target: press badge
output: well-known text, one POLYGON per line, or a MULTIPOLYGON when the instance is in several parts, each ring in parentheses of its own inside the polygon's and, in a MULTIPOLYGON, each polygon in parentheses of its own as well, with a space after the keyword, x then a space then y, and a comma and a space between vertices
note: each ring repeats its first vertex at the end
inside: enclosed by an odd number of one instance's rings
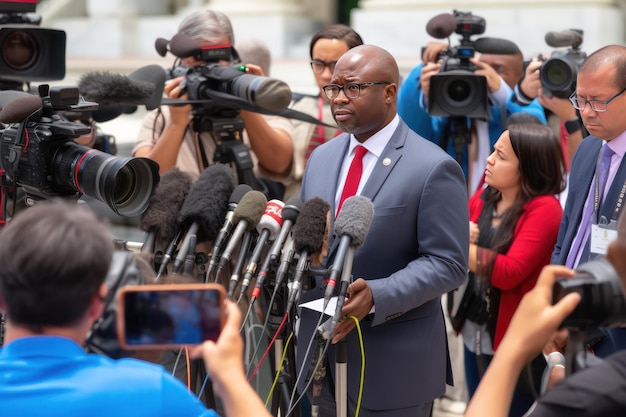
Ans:
POLYGON ((608 224, 592 224, 591 229, 590 254, 590 260, 598 256, 602 256, 606 255, 607 250, 609 243, 617 238, 616 221, 612 221, 608 224))

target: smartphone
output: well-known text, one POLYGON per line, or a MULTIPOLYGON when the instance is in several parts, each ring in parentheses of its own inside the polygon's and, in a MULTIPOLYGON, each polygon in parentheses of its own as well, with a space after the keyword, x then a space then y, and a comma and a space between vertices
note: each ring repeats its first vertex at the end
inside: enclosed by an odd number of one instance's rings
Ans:
POLYGON ((132 285, 123 287, 118 291, 117 326, 118 339, 122 348, 130 350, 153 349, 175 349, 185 346, 199 344, 206 340, 217 340, 224 323, 224 303, 226 292, 222 285, 214 283, 198 284, 132 285))

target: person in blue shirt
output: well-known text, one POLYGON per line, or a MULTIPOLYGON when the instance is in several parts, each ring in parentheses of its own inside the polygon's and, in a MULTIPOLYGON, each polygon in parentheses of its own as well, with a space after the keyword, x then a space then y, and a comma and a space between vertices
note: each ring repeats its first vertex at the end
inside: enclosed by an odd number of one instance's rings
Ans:
POLYGON ((451 125, 450 117, 430 116, 427 109, 431 76, 440 72, 442 64, 440 54, 449 46, 445 43, 431 41, 425 49, 422 57, 423 62, 411 70, 400 87, 398 98, 398 112, 412 130, 442 147, 461 164, 468 181, 468 189, 472 194, 481 184, 485 166, 484 162, 504 129, 508 115, 519 112, 527 112, 535 116, 545 125, 545 111, 536 99, 528 104, 522 104, 515 97, 514 90, 524 73, 523 54, 512 42, 506 41, 517 52, 513 54, 481 54, 476 58, 472 58, 471 62, 477 67, 473 74, 486 76, 487 82, 490 113, 488 120, 461 118, 460 122, 467 131, 467 142, 459 149, 455 145, 452 131, 461 127, 451 125))
MULTIPOLYGON (((113 253, 113 240, 107 228, 87 206, 54 199, 41 202, 17 214, 0 232, 0 309, 5 312, 6 326, 4 345, 0 350, 0 416, 117 416, 196 416, 215 417, 218 413, 208 409, 178 380, 157 365, 134 359, 115 360, 98 354, 87 354, 82 346, 93 323, 102 313, 107 288, 104 283, 113 253)), ((221 399, 227 416, 271 416, 246 379, 242 358, 243 342, 239 333, 241 314, 235 303, 226 302, 227 322, 216 343, 208 341, 190 349, 190 356, 203 359, 213 384, 213 390, 221 399)))

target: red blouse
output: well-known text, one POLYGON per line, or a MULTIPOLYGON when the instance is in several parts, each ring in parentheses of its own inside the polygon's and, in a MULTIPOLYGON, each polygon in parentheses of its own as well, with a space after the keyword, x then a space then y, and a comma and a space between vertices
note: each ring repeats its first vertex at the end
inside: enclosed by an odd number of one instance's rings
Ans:
MULTIPOLYGON (((491 277, 491 285, 501 290, 501 295, 496 326, 494 345, 494 351, 498 347, 517 307, 521 301, 522 297, 534 287, 542 268, 550 263, 551 256, 557 237, 562 215, 562 207, 555 196, 539 196, 526 203, 523 212, 516 225, 514 232, 513 241, 507 253, 497 255, 493 265, 491 277)), ((469 199, 469 208, 470 220, 477 223, 484 202, 480 197, 482 188, 469 199)))

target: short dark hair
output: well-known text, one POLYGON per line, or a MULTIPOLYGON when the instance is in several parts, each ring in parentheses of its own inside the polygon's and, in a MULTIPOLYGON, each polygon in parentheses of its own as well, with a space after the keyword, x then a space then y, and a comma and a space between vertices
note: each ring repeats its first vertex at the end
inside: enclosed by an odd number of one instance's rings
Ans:
POLYGON ((0 232, 0 298, 4 304, 6 317, 13 323, 30 328, 37 334, 43 326, 71 326, 82 318, 107 275, 113 252, 113 239, 107 228, 86 205, 55 199, 40 202, 16 215, 0 232))
POLYGON ((347 45, 349 49, 363 44, 363 41, 361 37, 355 30, 348 26, 343 24, 332 24, 321 29, 313 35, 310 44, 310 57, 313 58, 313 49, 316 43, 321 39, 334 39, 343 40, 347 45))

